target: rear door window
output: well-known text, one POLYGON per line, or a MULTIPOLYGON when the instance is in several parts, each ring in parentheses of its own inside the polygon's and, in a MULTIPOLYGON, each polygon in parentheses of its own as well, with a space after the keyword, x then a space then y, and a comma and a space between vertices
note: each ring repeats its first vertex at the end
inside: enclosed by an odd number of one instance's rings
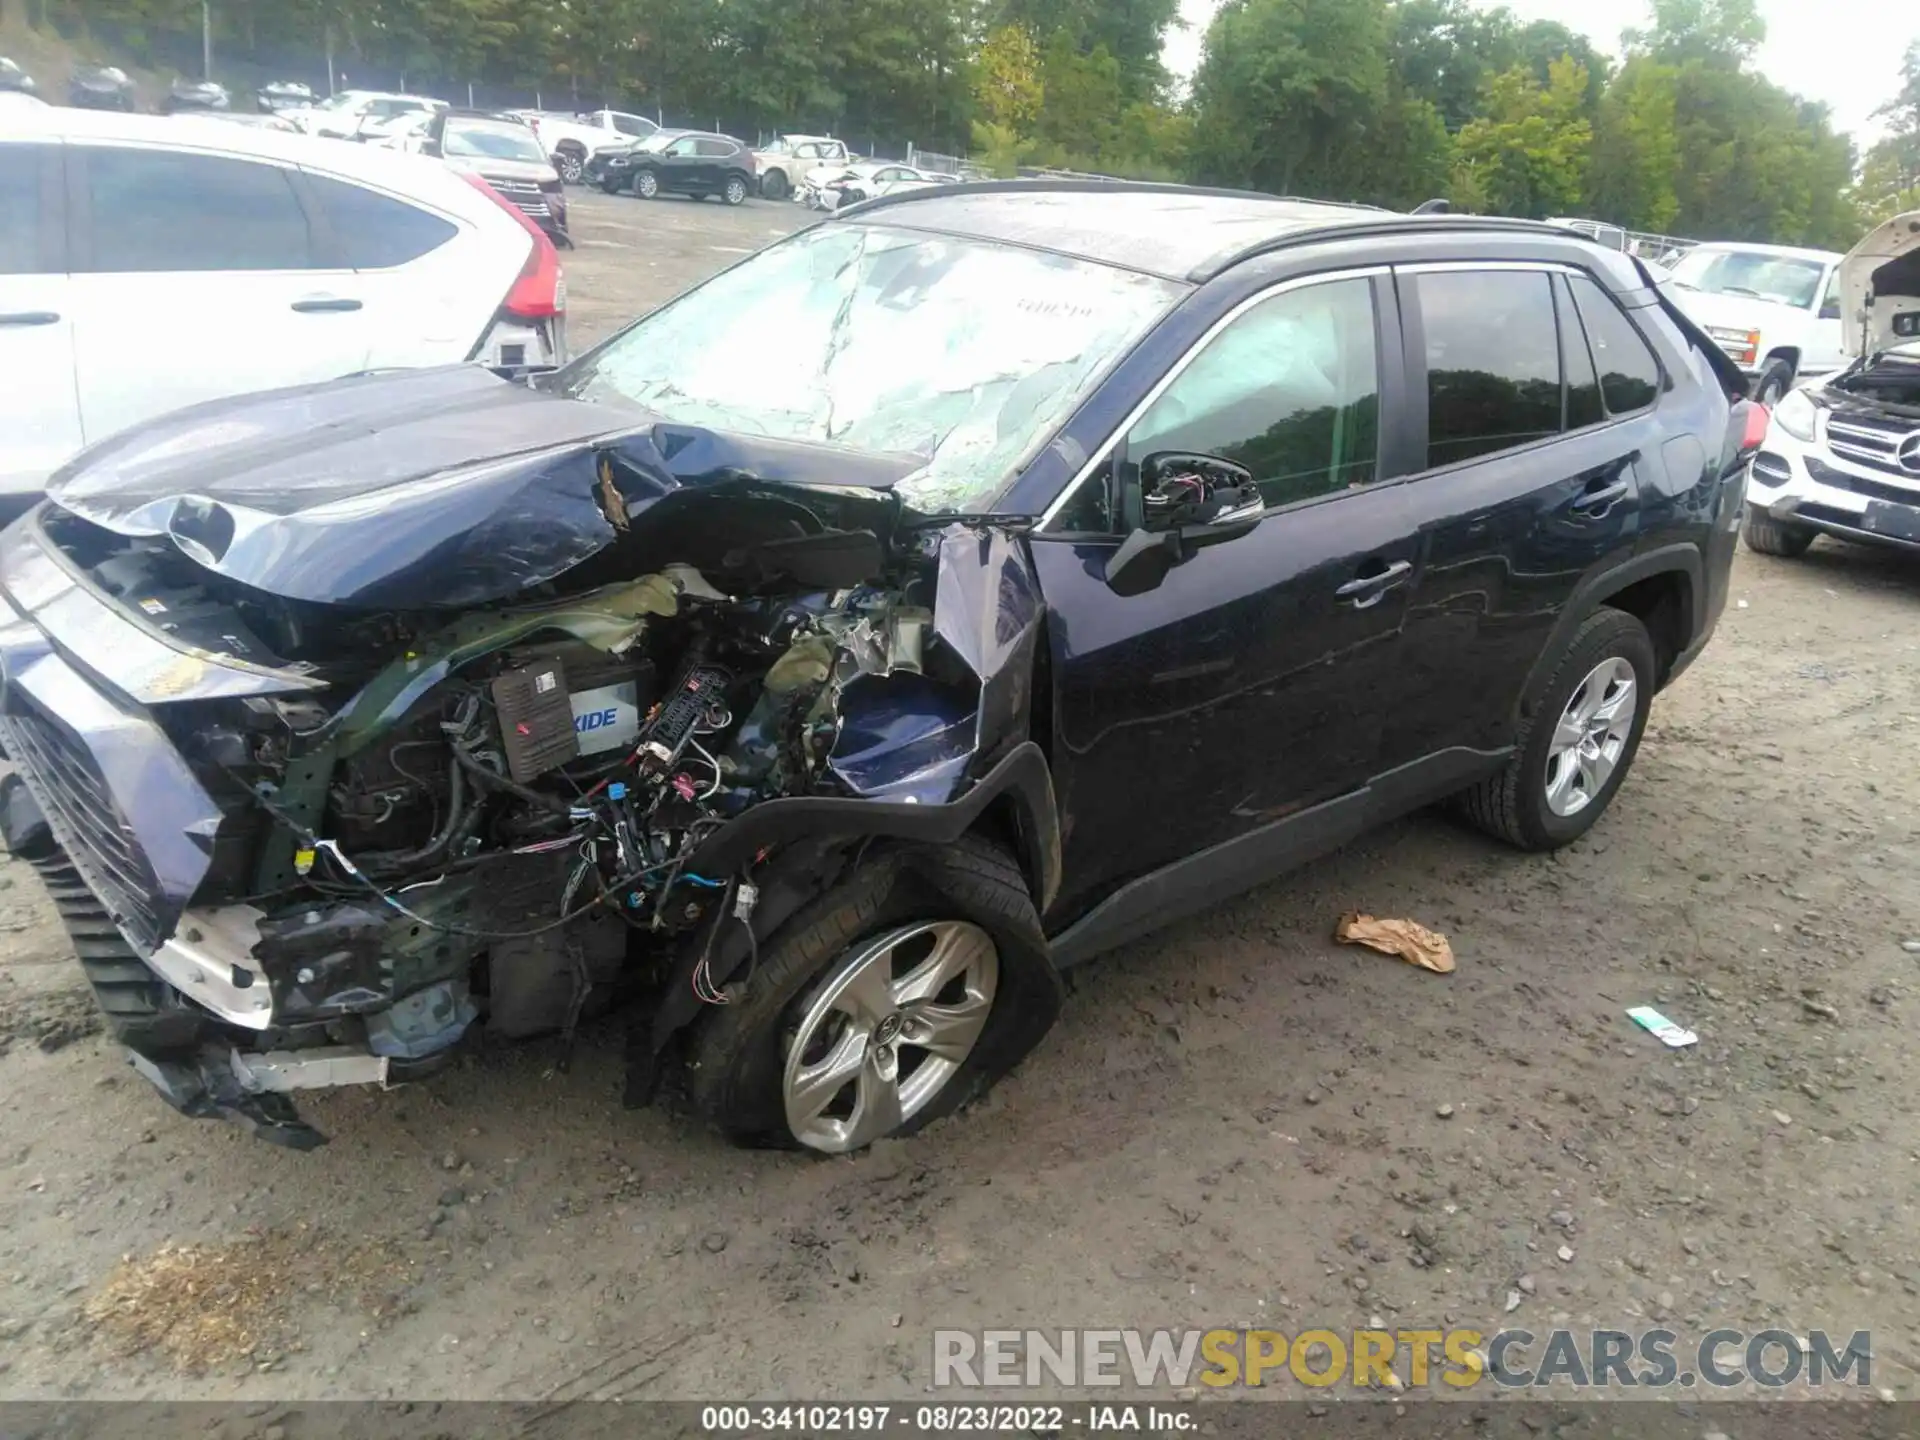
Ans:
POLYGON ((1427 466, 1436 468, 1536 442, 1559 433, 1562 425, 1562 380, 1559 343, 1549 275, 1525 271, 1444 271, 1417 274, 1414 287, 1425 339, 1429 425, 1427 466))
POLYGON ((1575 276, 1568 281, 1576 299, 1592 349, 1607 410, 1615 416, 1651 406, 1659 391, 1661 379, 1658 363, 1650 347, 1614 301, 1590 279, 1575 276))
POLYGON ((49 252, 48 233, 58 218, 49 211, 58 198, 46 191, 46 162, 57 147, 35 144, 0 144, 0 275, 58 273, 65 263, 49 252))
POLYGON ((697 142, 697 154, 710 158, 718 158, 732 156, 736 151, 736 147, 729 141, 710 139, 702 139, 697 142))
POLYGON ((310 228, 286 172, 278 166, 246 160, 155 149, 81 147, 91 219, 91 255, 85 268, 95 273, 301 270, 316 265, 310 228))
POLYGON ((438 248, 459 233, 454 224, 419 207, 352 183, 309 173, 304 177, 319 200, 345 264, 355 269, 384 269, 406 264, 438 248))

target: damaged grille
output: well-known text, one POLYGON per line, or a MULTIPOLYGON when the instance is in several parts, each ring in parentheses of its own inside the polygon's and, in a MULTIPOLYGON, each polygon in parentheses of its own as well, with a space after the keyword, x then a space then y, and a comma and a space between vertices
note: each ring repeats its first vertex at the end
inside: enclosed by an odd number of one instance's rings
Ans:
POLYGON ((0 732, 8 756, 39 793, 50 824, 73 864, 111 913, 113 920, 137 946, 152 948, 162 939, 160 918, 153 901, 159 887, 140 845, 88 753, 17 691, 10 699, 14 709, 0 716, 0 732))
POLYGON ((490 185, 512 204, 530 217, 537 220, 550 218, 551 210, 548 201, 539 184, 532 182, 486 177, 490 185))
POLYGON ((1898 454, 1901 442, 1915 432, 1911 422, 1856 415, 1847 419, 1831 418, 1827 425, 1829 446, 1836 455, 1859 464, 1901 475, 1915 475, 1900 464, 1898 454))

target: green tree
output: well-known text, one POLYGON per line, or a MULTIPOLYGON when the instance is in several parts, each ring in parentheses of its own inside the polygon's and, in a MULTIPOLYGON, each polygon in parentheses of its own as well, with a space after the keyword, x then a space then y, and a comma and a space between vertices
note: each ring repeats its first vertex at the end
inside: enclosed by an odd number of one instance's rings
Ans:
POLYGON ((1629 51, 1646 52, 1671 61, 1706 60, 1739 66, 1749 62, 1764 40, 1767 31, 1756 0, 1647 0, 1654 21, 1649 29, 1626 31, 1623 37, 1629 51))
POLYGON ((1632 228, 1664 233, 1674 222, 1680 208, 1677 190, 1680 154, 1676 133, 1676 71, 1646 55, 1629 60, 1607 89, 1597 116, 1589 177, 1591 208, 1597 216, 1632 228))
POLYGON ((1383 0, 1227 0, 1210 24, 1193 84, 1192 166, 1198 180, 1293 194, 1346 198, 1352 176, 1382 138, 1381 111, 1388 98, 1387 13, 1383 0))
POLYGON ((973 89, 976 111, 983 124, 1003 127, 1018 134, 1026 134, 1039 114, 1045 96, 1040 53, 1032 34, 1020 24, 1006 24, 987 34, 976 59, 973 89))
POLYGON ((1179 0, 999 0, 988 7, 990 29, 1016 24, 1036 36, 1053 37, 1064 32, 1074 49, 1085 56, 1103 47, 1117 66, 1121 94, 1125 103, 1159 98, 1168 80, 1159 58, 1167 30, 1174 21, 1179 0))
POLYGON ((1483 99, 1483 115, 1461 129, 1455 147, 1455 201, 1469 208, 1531 218, 1578 212, 1583 202, 1592 128, 1584 114, 1588 75, 1576 61, 1564 57, 1550 65, 1548 84, 1541 86, 1525 66, 1517 66, 1489 81, 1483 99))
POLYGON ((1120 66, 1103 44, 1084 56, 1067 30, 1056 30, 1046 45, 1041 62, 1042 101, 1037 120, 1037 133, 1051 163, 1092 169, 1106 163, 1115 151, 1123 105, 1120 66))
POLYGON ((1902 85, 1895 97, 1876 111, 1876 117, 1887 121, 1887 134, 1868 151, 1863 163, 1856 195, 1864 223, 1872 224, 1920 208, 1920 39, 1907 49, 1902 66, 1902 85))
POLYGON ((1479 115, 1482 92, 1490 78, 1522 62, 1513 17, 1505 8, 1482 9, 1464 0, 1402 0, 1390 8, 1388 53, 1395 74, 1407 93, 1430 102, 1439 112, 1448 130, 1456 130, 1479 115))

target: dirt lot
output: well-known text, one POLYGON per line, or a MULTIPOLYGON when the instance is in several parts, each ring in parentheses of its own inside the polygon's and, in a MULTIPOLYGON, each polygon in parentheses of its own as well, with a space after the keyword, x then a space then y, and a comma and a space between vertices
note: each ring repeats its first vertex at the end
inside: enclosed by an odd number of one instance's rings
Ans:
MULTIPOLYGON (((1733 603, 1706 658, 1659 702, 1633 777, 1596 833, 1556 857, 1520 857, 1435 816, 1420 816, 1082 971, 1058 1030, 985 1107, 852 1161, 734 1151, 675 1113, 620 1109, 618 1028, 584 1036, 569 1070, 553 1045, 492 1049, 405 1093, 336 1092, 305 1103, 333 1145, 301 1156, 168 1112, 98 1035, 65 939, 25 866, 0 867, 0 1088, 8 1099, 0 1134, 0 1393, 14 1397, 530 1397, 923 1396, 934 1326, 1269 1325, 1618 1324, 1874 1331, 1876 1383, 1910 1399, 1920 1386, 1920 1297, 1912 1027, 1920 1006, 1919 564, 1823 542, 1799 563, 1739 556, 1733 603), (1335 916, 1349 907, 1419 919, 1451 935, 1460 967, 1450 979, 1329 942, 1335 916), (1701 1032, 1697 1049, 1668 1053, 1622 1016, 1648 1002, 1701 1032)), ((579 204, 581 248, 568 262, 579 342, 799 222, 794 208, 593 199, 579 204)))

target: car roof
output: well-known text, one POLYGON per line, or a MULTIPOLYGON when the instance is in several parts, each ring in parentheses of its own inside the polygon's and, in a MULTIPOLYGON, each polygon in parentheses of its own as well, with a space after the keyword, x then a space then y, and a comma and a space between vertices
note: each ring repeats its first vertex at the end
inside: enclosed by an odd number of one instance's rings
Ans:
POLYGON ((1246 192, 1120 181, 1017 180, 935 185, 868 200, 835 214, 835 223, 863 221, 1028 246, 1177 280, 1205 281, 1250 255, 1283 245, 1348 232, 1414 234, 1496 232, 1581 241, 1562 228, 1531 221, 1446 214, 1406 215, 1371 207, 1246 192))
POLYGON ((1844 257, 1841 253, 1811 248, 1786 246, 1754 242, 1726 241, 1703 241, 1688 250, 1733 251, 1766 255, 1782 258, 1818 261, 1827 264, 1838 264, 1844 257))
POLYGON ((60 140, 123 141, 162 148, 276 161, 322 173, 353 178, 471 219, 497 208, 483 198, 477 207, 472 202, 480 194, 434 159, 379 147, 347 144, 336 140, 191 114, 162 116, 48 106, 10 114, 0 144, 18 140, 60 140))

